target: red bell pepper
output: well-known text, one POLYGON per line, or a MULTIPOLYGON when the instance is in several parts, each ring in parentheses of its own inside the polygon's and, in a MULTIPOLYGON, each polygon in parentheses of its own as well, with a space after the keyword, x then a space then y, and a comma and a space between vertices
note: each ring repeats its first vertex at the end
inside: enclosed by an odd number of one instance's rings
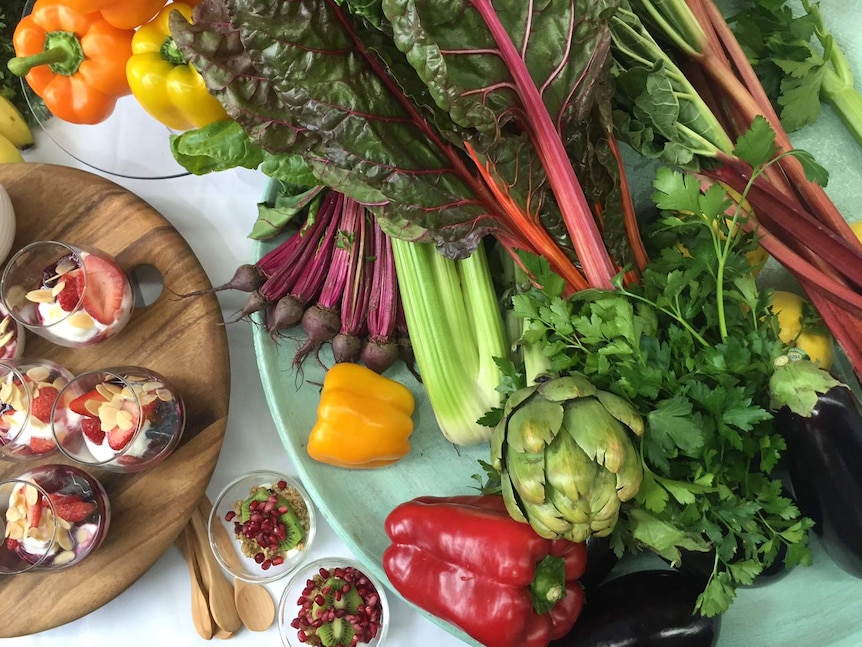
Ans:
POLYGON ((453 624, 487 647, 545 647, 550 641, 566 635, 576 622, 584 603, 583 590, 578 581, 587 566, 585 544, 542 538, 527 524, 516 521, 509 516, 501 496, 420 497, 398 505, 386 518, 385 531, 393 543, 384 552, 383 567, 392 585, 403 597, 425 610, 453 624))

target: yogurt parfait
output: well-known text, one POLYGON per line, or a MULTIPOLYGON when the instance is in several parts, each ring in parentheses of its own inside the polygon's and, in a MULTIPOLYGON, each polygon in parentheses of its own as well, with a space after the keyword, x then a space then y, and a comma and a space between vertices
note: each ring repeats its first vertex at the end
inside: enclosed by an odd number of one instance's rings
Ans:
POLYGON ((59 394, 73 378, 71 372, 51 360, 21 358, 14 360, 0 360, 0 456, 15 459, 39 458, 57 449, 53 434, 57 431, 64 432, 70 420, 69 397, 60 398, 59 394))
POLYGON ((179 442, 184 428, 185 412, 181 397, 167 379, 155 372, 139 367, 119 367, 89 372, 74 378, 60 394, 60 398, 68 398, 72 415, 68 424, 54 426, 54 437, 61 451, 77 463, 119 471, 134 472, 149 468, 165 459, 179 442))
POLYGON ((100 545, 106 535, 110 518, 110 504, 104 489, 95 478, 76 467, 67 465, 42 465, 13 478, 0 482, 0 523, 4 536, 0 551, 0 574, 15 574, 33 570, 54 570, 69 567, 80 562, 100 545))
POLYGON ((24 247, 8 263, 0 281, 0 300, 13 317, 31 331, 59 345, 71 347, 82 347, 96 343, 117 333, 128 323, 135 305, 131 285, 127 275, 111 257, 104 253, 54 241, 39 241, 24 247))

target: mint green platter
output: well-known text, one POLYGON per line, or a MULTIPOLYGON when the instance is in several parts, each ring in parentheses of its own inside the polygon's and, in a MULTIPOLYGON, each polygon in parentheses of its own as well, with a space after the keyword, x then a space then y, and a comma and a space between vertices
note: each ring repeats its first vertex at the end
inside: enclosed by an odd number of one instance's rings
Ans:
MULTIPOLYGON (((347 470, 318 463, 309 458, 304 447, 315 420, 320 387, 325 371, 312 356, 307 359, 300 376, 290 366, 301 331, 298 327, 276 345, 265 331, 254 325, 254 345, 265 394, 285 450, 321 513, 348 547, 373 575, 388 583, 380 562, 388 541, 382 526, 387 513, 401 502, 422 495, 450 495, 474 492, 472 475, 482 472, 477 460, 488 459, 488 444, 468 448, 452 446, 439 431, 429 404, 420 385, 400 363, 386 374, 409 387, 416 397, 415 430, 410 454, 390 467, 373 470, 347 470)), ((815 565, 795 568, 787 575, 765 585, 742 590, 722 622, 719 647, 862 647, 862 581, 840 570, 823 551, 815 536, 811 539, 815 565)), ((832 111, 825 109, 818 123, 792 136, 795 146, 809 150, 830 172, 828 192, 848 221, 862 219, 862 151, 849 137, 832 111)), ((829 0, 820 7, 829 26, 850 59, 857 77, 862 84, 862 7, 857 0, 829 0)), ((432 619, 469 645, 478 645, 451 625, 432 619)), ((264 254, 273 243, 256 243, 256 258, 264 254)), ((334 363, 328 348, 319 357, 326 367, 334 363)), ((636 167, 633 182, 647 187, 651 178, 637 175, 636 167)))

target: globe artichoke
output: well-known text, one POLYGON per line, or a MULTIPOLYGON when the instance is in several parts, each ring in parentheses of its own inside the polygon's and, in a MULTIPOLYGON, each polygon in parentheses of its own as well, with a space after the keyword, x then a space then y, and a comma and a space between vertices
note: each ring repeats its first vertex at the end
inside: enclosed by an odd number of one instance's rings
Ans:
POLYGON ((644 420, 627 401, 611 393, 599 390, 584 376, 574 374, 555 378, 515 392, 506 401, 503 417, 495 429, 491 441, 491 464, 501 475, 503 495, 509 514, 515 519, 528 522, 539 535, 548 538, 566 538, 573 541, 583 541, 590 535, 601 537, 610 534, 618 518, 621 504, 635 495, 643 479, 643 467, 631 434, 643 435, 644 420))

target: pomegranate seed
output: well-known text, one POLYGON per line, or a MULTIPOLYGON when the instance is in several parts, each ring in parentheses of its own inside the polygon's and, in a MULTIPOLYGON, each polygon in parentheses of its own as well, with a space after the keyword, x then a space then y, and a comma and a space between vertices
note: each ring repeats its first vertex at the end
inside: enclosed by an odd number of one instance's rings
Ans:
POLYGON ((225 521, 229 522, 233 520, 236 516, 236 515, 235 511, 231 510, 225 514, 225 521))
POLYGON ((315 603, 320 606, 324 605, 326 601, 324 594, 318 594, 315 598, 315 603))
POLYGON ((307 635, 306 634, 303 630, 299 630, 297 633, 297 637, 298 641, 302 643, 306 643, 308 639, 307 635))
POLYGON ((284 557, 280 555, 277 555, 277 556, 273 558, 272 562, 275 567, 284 563, 284 557))
POLYGON ((278 489, 282 489, 282 490, 287 488, 287 482, 284 480, 279 480, 277 484, 278 489))
POLYGON ((261 552, 257 552, 254 557, 254 561, 258 564, 262 564, 265 559, 265 555, 261 552))
POLYGON ((272 563, 271 559, 267 559, 262 562, 261 567, 263 570, 267 570, 271 567, 272 563))

